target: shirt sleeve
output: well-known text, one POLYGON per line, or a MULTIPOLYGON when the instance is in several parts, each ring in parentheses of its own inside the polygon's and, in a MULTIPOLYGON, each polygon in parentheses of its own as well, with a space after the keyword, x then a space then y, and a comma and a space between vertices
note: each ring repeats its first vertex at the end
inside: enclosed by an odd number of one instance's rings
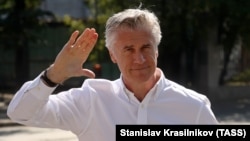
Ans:
POLYGON ((23 84, 23 85, 16 93, 13 97, 9 105, 8 104, 7 115, 14 121, 24 124, 30 119, 31 119, 38 110, 40 108, 47 102, 49 95, 53 92, 55 88, 52 88, 47 86, 41 81, 40 77, 42 74, 41 72, 41 74, 31 81, 29 81, 23 84))
POLYGON ((218 122, 211 108, 211 104, 209 100, 206 96, 204 96, 204 100, 200 109, 199 115, 196 122, 198 123, 196 124, 218 124, 218 122))
POLYGON ((12 120, 18 123, 30 126, 50 128, 56 128, 66 130, 70 130, 76 134, 80 134, 84 129, 86 129, 89 123, 91 115, 89 89, 76 89, 72 89, 67 91, 63 91, 57 94, 52 94, 56 87, 51 88, 45 85, 40 78, 41 74, 37 77, 31 81, 26 82, 14 96, 9 105, 7 110, 7 114, 10 118, 12 120))

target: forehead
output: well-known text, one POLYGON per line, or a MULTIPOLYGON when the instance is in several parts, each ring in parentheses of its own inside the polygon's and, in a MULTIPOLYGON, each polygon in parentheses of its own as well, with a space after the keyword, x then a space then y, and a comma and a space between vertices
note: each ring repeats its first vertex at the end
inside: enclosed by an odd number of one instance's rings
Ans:
POLYGON ((129 29, 127 30, 123 29, 121 30, 117 30, 116 34, 115 35, 115 39, 114 41, 115 45, 126 45, 141 44, 139 43, 144 44, 153 44, 153 39, 154 41, 153 34, 152 36, 151 32, 144 30, 133 30, 129 29))

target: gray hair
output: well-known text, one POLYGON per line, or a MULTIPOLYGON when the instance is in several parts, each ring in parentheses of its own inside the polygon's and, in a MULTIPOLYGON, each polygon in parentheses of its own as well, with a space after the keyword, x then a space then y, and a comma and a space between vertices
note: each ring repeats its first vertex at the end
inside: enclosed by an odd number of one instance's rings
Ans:
POLYGON ((120 29, 133 30, 142 29, 147 30, 152 33, 153 37, 154 37, 155 45, 158 46, 162 38, 161 31, 158 18, 156 16, 154 13, 149 11, 145 9, 144 10, 140 9, 127 9, 123 11, 115 14, 107 20, 106 24, 105 39, 106 46, 107 48, 111 48, 113 46, 113 42, 115 38, 115 34, 119 28, 120 29))

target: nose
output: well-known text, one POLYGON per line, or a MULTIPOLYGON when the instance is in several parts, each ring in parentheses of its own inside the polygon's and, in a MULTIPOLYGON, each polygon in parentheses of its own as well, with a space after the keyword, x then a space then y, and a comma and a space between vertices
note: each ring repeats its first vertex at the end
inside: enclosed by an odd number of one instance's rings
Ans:
POLYGON ((133 59, 134 59, 134 63, 141 64, 145 62, 145 58, 143 54, 144 53, 138 52, 136 54, 135 52, 133 59))

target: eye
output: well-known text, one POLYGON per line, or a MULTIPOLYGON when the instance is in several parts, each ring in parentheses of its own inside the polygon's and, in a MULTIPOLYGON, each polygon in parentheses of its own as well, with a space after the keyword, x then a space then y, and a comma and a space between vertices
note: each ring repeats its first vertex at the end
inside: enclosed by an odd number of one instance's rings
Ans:
POLYGON ((131 46, 126 46, 125 48, 124 46, 124 51, 133 51, 133 47, 131 46))
POLYGON ((142 49, 151 49, 153 47, 149 44, 145 44, 147 45, 143 45, 142 49))
POLYGON ((132 48, 125 48, 125 51, 132 51, 132 48))

